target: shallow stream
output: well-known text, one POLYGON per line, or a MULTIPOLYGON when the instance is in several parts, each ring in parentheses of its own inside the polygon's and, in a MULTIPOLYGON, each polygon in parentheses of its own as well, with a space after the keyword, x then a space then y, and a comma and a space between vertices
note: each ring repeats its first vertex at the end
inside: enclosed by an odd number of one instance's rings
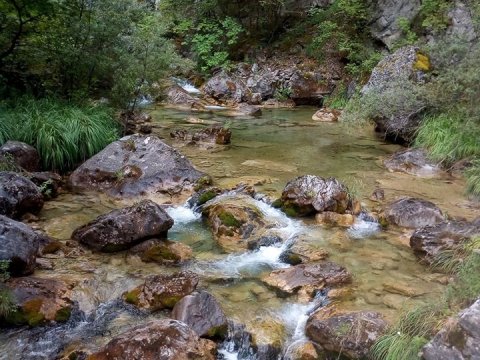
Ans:
MULTIPOLYGON (((464 184, 461 179, 447 177, 424 179, 404 174, 388 173, 382 165, 381 159, 398 150, 398 146, 385 143, 369 130, 349 129, 338 124, 318 123, 310 119, 315 109, 265 110, 260 118, 232 117, 220 111, 193 113, 173 109, 160 108, 152 110, 154 132, 187 156, 197 168, 211 175, 218 186, 229 188, 241 182, 255 186, 256 191, 273 199, 279 196, 287 181, 299 175, 310 174, 326 177, 333 176, 347 183, 368 210, 375 211, 380 205, 369 200, 369 196, 376 187, 384 188, 387 202, 403 195, 422 197, 434 202, 450 216, 472 219, 480 213, 463 195, 464 184), (228 126, 233 132, 232 145, 200 147, 172 141, 168 134, 175 129, 198 129, 213 124, 228 126)), ((35 329, 21 328, 0 334, 0 359, 53 359, 68 349, 79 348, 94 351, 118 334, 133 326, 154 318, 168 316, 168 312, 146 314, 119 300, 122 293, 141 283, 147 275, 174 272, 180 268, 146 263, 126 253, 98 254, 87 251, 67 256, 50 256, 55 270, 37 270, 34 276, 59 278, 74 286, 73 290, 79 309, 67 323, 59 326, 35 329)), ((265 217, 276 224, 276 231, 281 232, 284 238, 299 238, 328 251, 330 260, 346 267, 353 276, 353 283, 348 292, 339 298, 337 306, 343 309, 380 311, 389 320, 395 319, 400 309, 438 295, 444 287, 445 277, 432 272, 418 262, 408 245, 409 232, 395 229, 381 231, 375 223, 360 220, 351 228, 324 228, 312 219, 291 219, 259 199, 257 204, 265 217), (390 284, 401 284, 416 294, 412 298, 386 291, 390 284)), ((304 340, 304 326, 309 313, 327 301, 321 295, 309 303, 295 297, 281 298, 258 279, 273 269, 290 266, 278 260, 283 246, 262 247, 258 251, 227 255, 215 244, 209 229, 198 214, 184 205, 185 199, 162 197, 153 200, 172 204, 168 211, 176 223, 167 236, 171 240, 180 241, 192 247, 196 259, 182 267, 199 273, 202 279, 199 286, 215 295, 229 318, 235 322, 245 324, 248 331, 253 333, 258 343, 280 341, 286 353, 291 343, 304 340)), ((36 225, 55 238, 66 242, 75 228, 111 210, 139 200, 118 201, 99 195, 65 193, 46 204, 36 225)), ((239 355, 234 343, 223 344, 220 357, 231 359, 252 359, 247 355, 239 355)))

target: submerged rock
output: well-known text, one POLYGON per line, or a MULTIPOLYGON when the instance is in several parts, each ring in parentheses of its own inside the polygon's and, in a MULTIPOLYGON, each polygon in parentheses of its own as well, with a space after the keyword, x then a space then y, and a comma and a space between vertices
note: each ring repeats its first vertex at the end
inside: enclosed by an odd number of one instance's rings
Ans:
POLYGON ((173 219, 157 204, 149 200, 145 200, 133 206, 113 211, 104 215, 100 216, 89 223, 75 230, 72 235, 72 238, 98 251, 107 252, 114 252, 124 250, 150 238, 157 237, 165 237, 167 232, 173 225, 173 219))
POLYGON ((160 310, 166 308, 173 308, 178 301, 190 294, 195 290, 199 280, 198 276, 192 272, 185 271, 169 275, 153 275, 146 278, 145 283, 130 291, 124 293, 123 297, 126 302, 134 304, 138 307, 153 311, 160 310))
POLYGON ((352 203, 347 187, 335 178, 324 178, 312 175, 304 175, 288 182, 282 193, 281 198, 274 205, 281 207, 284 212, 290 216, 306 216, 320 212, 329 211, 342 214, 351 209, 352 203))
POLYGON ((211 228, 215 239, 222 248, 227 251, 238 251, 248 249, 248 245, 249 241, 257 238, 263 236, 269 222, 263 216, 261 212, 256 206, 252 198, 245 195, 239 195, 237 196, 227 196, 215 199, 213 202, 209 203, 204 207, 202 212, 211 228))
POLYGON ((423 359, 428 360, 447 360, 480 359, 480 298, 474 304, 461 312, 455 317, 450 319, 447 323, 423 349, 423 359))
POLYGON ((22 325, 27 324, 31 326, 43 325, 52 322, 66 322, 70 317, 73 304, 70 291, 65 283, 58 280, 33 277, 22 277, 12 279, 7 282, 7 288, 10 289, 15 300, 16 310, 5 318, 6 322, 11 325, 22 325))
POLYGON ((438 164, 428 159, 426 151, 423 149, 409 149, 395 153, 384 161, 384 164, 387 169, 392 172, 402 172, 413 175, 420 176, 434 176, 441 172, 441 170, 438 164))
POLYGON ((315 216, 316 222, 323 225, 336 226, 349 227, 353 225, 355 221, 355 217, 351 214, 340 214, 333 212, 327 211, 325 212, 319 213, 315 216))
POLYGON ((276 270, 263 277, 262 281, 268 285, 277 289, 289 295, 298 292, 313 296, 316 290, 320 290, 327 286, 337 286, 347 284, 351 282, 351 276, 345 268, 332 262, 325 261, 318 263, 297 265, 289 268, 276 270))
POLYGON ((444 221, 444 217, 440 209, 433 203, 422 199, 414 198, 403 198, 388 205, 385 210, 384 215, 388 223, 408 228, 420 228, 426 226, 435 224, 444 221))
POLYGON ((28 226, 20 222, 15 221, 5 216, 0 215, 0 260, 5 261, 10 261, 8 271, 10 275, 15 276, 28 275, 34 272, 37 253, 39 248, 40 236, 36 233, 28 226))
POLYGON ((237 109, 241 114, 251 116, 258 116, 262 115, 262 111, 259 107, 243 103, 239 105, 237 109))
POLYGON ((220 305, 213 295, 201 290, 200 292, 185 296, 178 302, 176 304, 172 312, 172 318, 184 322, 194 330, 199 336, 216 337, 222 338, 226 336, 228 328, 227 319, 220 305))
POLYGON ((162 142, 158 137, 154 136, 131 135, 123 138, 109 145, 99 153, 88 160, 73 172, 70 178, 70 185, 77 190, 88 190, 105 191, 111 195, 132 196, 144 195, 150 192, 158 192, 177 193, 183 190, 191 190, 198 181, 205 177, 203 173, 195 169, 187 158, 171 147, 162 142))
POLYGON ((0 172, 0 215, 4 215, 16 219, 20 218, 23 214, 28 213, 37 214, 42 208, 44 204, 43 196, 38 188, 32 181, 21 175, 11 172, 0 172))
POLYGON ((480 220, 472 222, 464 221, 447 221, 417 229, 412 235, 410 239, 410 245, 417 254, 424 257, 427 262, 432 262, 439 253, 445 250, 451 250, 464 242, 468 241, 476 236, 480 236, 480 220))
POLYGON ((171 138, 187 142, 194 142, 211 143, 221 145, 225 145, 230 143, 232 134, 230 130, 226 128, 222 127, 214 126, 216 127, 209 127, 193 133, 191 133, 186 130, 176 130, 170 133, 171 138))
POLYGON ((0 147, 0 157, 5 156, 11 158, 15 164, 27 171, 31 172, 35 172, 40 171, 40 160, 41 162, 40 156, 37 150, 33 147, 25 143, 17 141, 8 141, 0 147))
POLYGON ((363 359, 367 357, 371 347, 379 337, 383 334, 387 327, 387 323, 382 319, 382 315, 378 313, 365 311, 359 312, 336 313, 331 306, 327 308, 321 309, 309 317, 306 327, 306 333, 309 338, 323 347, 324 349, 346 357, 350 359, 363 359))
POLYGON ((165 265, 180 264, 191 259, 193 256, 192 250, 189 246, 179 242, 162 239, 149 239, 131 248, 130 252, 140 257, 143 262, 154 262, 165 265))
POLYGON ((279 258, 280 261, 290 264, 295 265, 303 263, 307 263, 314 262, 326 259, 328 256, 328 252, 324 249, 315 247, 309 242, 305 240, 297 240, 286 249, 286 250, 282 252, 279 258))
POLYGON ((98 352, 90 356, 88 360, 134 360, 132 359, 151 360, 165 359, 172 360, 214 360, 216 357, 216 347, 214 343, 208 340, 200 339, 196 333, 185 324, 177 320, 163 319, 149 322, 130 329, 114 338, 98 352))

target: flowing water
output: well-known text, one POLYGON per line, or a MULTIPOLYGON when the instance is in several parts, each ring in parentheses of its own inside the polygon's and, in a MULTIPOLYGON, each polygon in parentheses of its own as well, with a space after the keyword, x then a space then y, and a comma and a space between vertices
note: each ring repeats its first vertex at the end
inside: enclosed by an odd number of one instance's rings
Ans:
MULTIPOLYGON (((155 133, 180 150, 201 170, 211 175, 218 186, 230 189, 239 183, 252 185, 261 195, 255 202, 265 217, 275 225, 272 230, 288 241, 284 243, 241 253, 225 254, 215 242, 200 214, 183 204, 186 199, 154 198, 159 202, 171 204, 167 211, 175 222, 168 235, 168 239, 188 244, 193 250, 196 259, 182 267, 199 273, 201 277, 200 287, 215 295, 231 321, 230 332, 242 326, 255 337, 257 343, 281 342, 286 360, 292 346, 305 340, 304 327, 309 314, 329 301, 322 292, 310 302, 298 297, 281 298, 259 280, 271 270, 290 266, 278 260, 280 255, 290 241, 302 240, 317 248, 328 250, 331 260, 345 266, 353 275, 353 284, 337 303, 340 308, 348 310, 372 310, 382 312, 388 320, 393 320, 404 306, 420 303, 442 292, 444 276, 432 273, 418 262, 408 245, 409 232, 398 230, 381 231, 378 225, 367 217, 359 217, 354 225, 348 229, 321 227, 312 219, 290 219, 263 200, 277 198, 287 181, 302 174, 334 176, 346 182, 368 210, 375 211, 380 205, 369 200, 369 195, 377 186, 385 189, 387 201, 401 195, 419 196, 433 201, 451 216, 473 218, 480 213, 463 195, 462 180, 447 177, 423 179, 401 174, 388 173, 381 165, 381 159, 400 148, 385 143, 369 130, 347 129, 338 124, 317 123, 310 119, 314 109, 266 110, 260 118, 233 117, 225 110, 189 114, 179 110, 161 108, 152 110, 155 133), (227 146, 196 146, 173 142, 168 134, 176 128, 198 129, 215 124, 227 126, 233 131, 232 144, 227 146), (400 284, 414 290, 416 296, 411 298, 385 291, 389 284, 400 284), (200 118, 192 122, 192 115, 200 118)), ((0 357, 7 359, 52 359, 68 349, 77 348, 94 351, 118 334, 133 326, 155 318, 168 317, 168 311, 147 314, 119 300, 122 293, 141 283, 147 275, 175 272, 180 268, 146 263, 127 253, 97 254, 86 251, 71 256, 51 255, 55 270, 37 270, 35 276, 59 278, 74 286, 73 293, 79 308, 67 323, 58 326, 35 329, 22 328, 0 333, 0 357)), ((102 214, 138 200, 118 201, 99 195, 66 193, 46 204, 36 225, 54 237, 66 242, 75 228, 102 214)), ((227 359, 254 359, 249 341, 234 341, 233 337, 222 345, 219 357, 227 359)))

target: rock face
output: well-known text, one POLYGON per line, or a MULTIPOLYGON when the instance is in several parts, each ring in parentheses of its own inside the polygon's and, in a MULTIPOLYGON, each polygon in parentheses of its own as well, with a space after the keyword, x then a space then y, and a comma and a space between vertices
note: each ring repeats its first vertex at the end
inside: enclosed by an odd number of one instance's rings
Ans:
POLYGON ((454 7, 449 10, 448 16, 450 20, 449 23, 449 27, 447 30, 447 35, 461 38, 467 40, 468 42, 472 42, 478 39, 478 35, 475 29, 475 24, 472 17, 472 12, 473 10, 471 6, 467 6, 465 2, 456 0, 454 7))
POLYGON ((177 265, 189 260, 193 257, 192 249, 188 246, 179 242, 160 239, 149 239, 133 247, 130 252, 139 256, 143 262, 154 262, 166 265, 177 265))
POLYGON ((238 103, 248 101, 251 93, 250 91, 243 82, 235 76, 229 75, 226 72, 222 71, 211 78, 205 83, 202 89, 204 94, 218 101, 222 101, 224 102, 229 100, 238 103))
POLYGON ((220 246, 226 251, 239 251, 248 249, 248 242, 264 235, 264 230, 268 226, 261 212, 256 206, 251 197, 244 195, 240 195, 231 197, 227 196, 216 199, 204 207, 202 213, 206 218, 212 230, 215 239, 220 246))
POLYGON ((179 192, 185 189, 191 189, 196 182, 205 175, 194 168, 187 158, 171 147, 162 142, 158 137, 154 136, 131 135, 123 138, 111 144, 99 153, 87 161, 74 171, 70 177, 70 185, 77 190, 88 190, 105 191, 111 195, 118 196, 136 196, 143 195, 149 192, 166 192, 171 193, 179 192))
POLYGON ((440 166, 436 163, 428 159, 426 151, 423 149, 409 149, 395 153, 384 161, 384 164, 387 169, 392 172, 402 172, 413 175, 427 177, 436 175, 441 172, 440 166))
POLYGON ((373 15, 372 22, 370 26, 372 35, 377 39, 381 41, 390 48, 402 35, 402 30, 398 22, 399 18, 404 18, 410 22, 417 16, 421 8, 421 0, 376 0, 374 7, 375 11, 373 15))
POLYGON ((227 319, 220 305, 212 295, 204 291, 192 294, 186 296, 177 303, 173 309, 172 314, 172 318, 183 322, 195 331, 199 336, 216 337, 225 337, 228 329, 227 319))
POLYGON ((282 193, 279 205, 286 214, 292 216, 304 216, 326 211, 336 212, 342 214, 351 208, 351 199, 347 187, 334 178, 329 178, 325 179, 317 176, 309 175, 304 175, 288 182, 282 193))
POLYGON ((124 300, 139 307, 153 311, 160 310, 166 308, 173 308, 177 302, 194 291, 198 283, 199 279, 197 275, 191 272, 186 271, 169 275, 159 275, 149 276, 142 285, 124 294, 124 300))
POLYGON ((327 350, 346 357, 350 359, 366 359, 370 348, 386 329, 387 324, 379 313, 363 311, 362 312, 340 313, 335 313, 332 308, 324 308, 311 315, 307 322, 306 330, 307 336, 327 350))
POLYGON ((39 235, 33 231, 30 227, 20 222, 18 222, 4 216, 0 215, 0 260, 5 260, 10 261, 8 272, 13 276, 28 275, 34 272, 35 266, 36 256, 39 246, 39 235))
POLYGON ((447 360, 480 359, 480 298, 472 305, 461 312, 449 322, 448 326, 444 327, 423 349, 423 359, 428 360, 447 360))
POLYGON ((40 156, 35 148, 27 144, 21 142, 15 141, 8 141, 0 147, 0 156, 4 156, 11 157, 16 164, 27 171, 32 172, 40 171, 40 156))
POLYGON ((388 205, 384 213, 385 218, 389 223, 403 227, 410 228, 420 228, 426 226, 435 224, 444 221, 444 217, 440 209, 433 203, 422 199, 412 198, 403 198, 388 205))
POLYGON ((185 324, 179 321, 166 319, 155 320, 139 326, 135 327, 111 340, 105 347, 98 352, 88 357, 88 360, 131 360, 135 359, 148 360, 166 359, 173 360, 215 360, 216 350, 210 341, 206 340, 200 339, 196 333, 185 324))
POLYGON ((474 222, 460 221, 448 221, 429 226, 424 227, 415 231, 410 238, 410 245, 415 252, 421 256, 425 256, 425 260, 431 262, 440 251, 452 249, 463 242, 467 241, 476 236, 480 236, 480 219, 474 222))
MULTIPOLYGON (((420 53, 418 48, 412 46, 408 46, 399 49, 392 54, 387 56, 380 61, 372 72, 369 80, 363 88, 361 92, 363 96, 372 96, 381 97, 388 93, 390 97, 397 96, 398 89, 395 87, 402 87, 401 91, 408 92, 412 89, 405 89, 413 83, 422 82, 426 71, 430 70, 430 62, 428 57, 420 53)), ((397 97, 394 103, 399 104, 403 101, 402 106, 392 106, 386 105, 385 111, 374 115, 373 119, 376 124, 376 130, 391 140, 401 143, 408 143, 412 141, 419 125, 421 112, 424 107, 418 99, 414 102, 403 100, 397 97)))
POLYGON ((27 324, 31 326, 42 325, 52 321, 61 322, 67 321, 70 317, 73 301, 72 303, 70 291, 64 283, 60 281, 52 279, 44 279, 33 277, 13 278, 7 282, 7 287, 11 290, 17 305, 17 310, 8 316, 6 320, 8 324, 17 325, 27 324))
POLYGON ((72 238, 98 251, 109 252, 114 252, 124 250, 150 238, 157 237, 165 237, 167 232, 173 225, 173 219, 157 204, 149 200, 144 200, 136 205, 111 212, 100 216, 89 223, 75 230, 72 235, 72 238))
POLYGON ((345 268, 334 263, 325 261, 320 263, 295 265, 289 268, 277 270, 262 278, 262 281, 268 285, 277 289, 287 294, 292 294, 299 292, 307 294, 311 296, 314 295, 315 290, 319 290, 327 286, 337 286, 346 284, 351 281, 351 276, 345 268))
POLYGON ((176 130, 170 133, 171 138, 178 140, 189 142, 200 142, 217 144, 221 145, 225 145, 230 143, 232 134, 230 130, 226 128, 220 127, 209 127, 193 133, 191 133, 186 130, 176 130))
POLYGON ((174 105, 187 105, 192 106, 196 105, 200 106, 200 101, 178 85, 172 85, 167 92, 167 103, 174 105))
POLYGON ((37 186, 30 180, 22 176, 12 172, 0 172, 0 215, 4 215, 13 218, 19 218, 24 214, 28 212, 36 214, 42 209, 44 202, 43 196, 37 186))

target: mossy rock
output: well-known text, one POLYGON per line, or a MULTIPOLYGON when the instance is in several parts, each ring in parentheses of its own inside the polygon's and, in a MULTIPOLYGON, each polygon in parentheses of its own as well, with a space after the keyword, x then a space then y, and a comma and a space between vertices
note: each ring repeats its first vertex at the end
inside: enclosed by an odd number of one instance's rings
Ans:
POLYGON ((199 198, 198 197, 198 201, 197 205, 200 206, 211 200, 217 196, 217 192, 213 190, 208 190, 201 194, 199 198))
POLYGON ((413 66, 415 70, 419 70, 422 71, 427 72, 431 70, 431 65, 429 57, 419 52, 417 52, 416 56, 416 60, 413 66))
POLYGON ((224 226, 238 228, 242 226, 242 222, 235 218, 235 216, 229 212, 223 211, 218 214, 218 217, 224 226))
POLYGON ((123 297, 126 302, 135 305, 137 305, 139 301, 140 290, 141 289, 137 288, 125 293, 124 293, 123 297))

